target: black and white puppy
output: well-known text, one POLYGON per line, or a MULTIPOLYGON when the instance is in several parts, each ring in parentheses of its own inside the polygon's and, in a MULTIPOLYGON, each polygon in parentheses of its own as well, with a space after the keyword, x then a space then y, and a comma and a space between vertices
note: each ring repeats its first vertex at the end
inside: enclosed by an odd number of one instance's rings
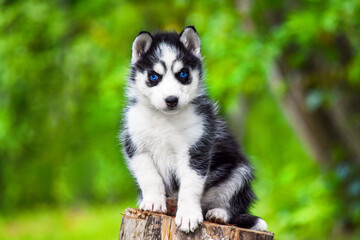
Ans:
POLYGON ((205 91, 203 80, 202 58, 200 51, 200 39, 194 27, 188 26, 179 35, 175 32, 165 32, 152 35, 148 32, 140 32, 134 41, 132 48, 131 73, 129 78, 127 91, 128 103, 124 116, 124 126, 121 134, 129 168, 136 179, 141 191, 140 209, 145 210, 166 213, 166 197, 173 197, 178 199, 178 207, 175 220, 178 227, 185 232, 193 231, 202 223, 204 215, 207 220, 233 224, 243 227, 259 230, 267 230, 267 223, 259 218, 249 214, 249 207, 256 197, 251 188, 251 182, 253 178, 252 168, 246 158, 240 151, 238 145, 228 130, 224 122, 218 115, 216 105, 210 100, 205 91))

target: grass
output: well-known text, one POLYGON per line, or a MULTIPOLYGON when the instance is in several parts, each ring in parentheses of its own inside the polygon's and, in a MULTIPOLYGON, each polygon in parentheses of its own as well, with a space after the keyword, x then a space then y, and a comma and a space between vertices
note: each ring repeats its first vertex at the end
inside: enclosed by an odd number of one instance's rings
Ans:
POLYGON ((44 208, 26 211, 9 217, 0 217, 0 239, 23 240, 64 239, 117 239, 119 234, 121 219, 126 207, 135 207, 134 203, 120 205, 90 206, 86 206, 64 209, 54 209, 44 208))

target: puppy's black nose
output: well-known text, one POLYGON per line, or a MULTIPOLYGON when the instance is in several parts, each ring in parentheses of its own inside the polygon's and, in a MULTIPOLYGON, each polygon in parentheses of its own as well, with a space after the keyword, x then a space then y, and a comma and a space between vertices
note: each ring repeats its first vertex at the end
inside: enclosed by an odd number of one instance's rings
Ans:
POLYGON ((178 102, 178 97, 174 96, 170 96, 166 98, 165 101, 167 105, 167 106, 172 107, 173 107, 177 106, 178 102))

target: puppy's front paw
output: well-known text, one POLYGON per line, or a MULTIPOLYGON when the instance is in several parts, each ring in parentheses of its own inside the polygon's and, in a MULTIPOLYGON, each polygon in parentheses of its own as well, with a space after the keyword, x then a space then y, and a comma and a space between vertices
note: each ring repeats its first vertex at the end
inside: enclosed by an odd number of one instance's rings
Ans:
POLYGON ((165 213, 165 215, 167 211, 165 199, 163 200, 150 200, 144 199, 140 204, 139 206, 140 210, 149 211, 150 211, 161 213, 165 213))
POLYGON ((194 232, 199 225, 203 222, 203 216, 201 210, 202 209, 197 210, 189 209, 178 209, 175 220, 176 225, 178 226, 180 230, 187 233, 192 232, 194 232))
POLYGON ((227 223, 229 218, 226 210, 221 208, 216 208, 209 210, 206 214, 206 219, 212 222, 224 224, 225 223, 227 223))

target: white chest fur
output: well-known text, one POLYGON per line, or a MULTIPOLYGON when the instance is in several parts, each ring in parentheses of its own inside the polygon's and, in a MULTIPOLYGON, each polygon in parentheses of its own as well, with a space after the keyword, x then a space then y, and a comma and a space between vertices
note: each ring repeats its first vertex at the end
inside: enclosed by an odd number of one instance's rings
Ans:
POLYGON ((128 130, 132 140, 139 152, 149 152, 158 170, 166 183, 171 173, 176 171, 176 167, 180 158, 176 157, 188 152, 189 148, 197 142, 203 133, 203 120, 201 116, 196 115, 193 107, 188 107, 173 115, 167 115, 156 110, 151 109, 141 104, 138 104, 130 108, 126 116, 127 118, 128 130))

